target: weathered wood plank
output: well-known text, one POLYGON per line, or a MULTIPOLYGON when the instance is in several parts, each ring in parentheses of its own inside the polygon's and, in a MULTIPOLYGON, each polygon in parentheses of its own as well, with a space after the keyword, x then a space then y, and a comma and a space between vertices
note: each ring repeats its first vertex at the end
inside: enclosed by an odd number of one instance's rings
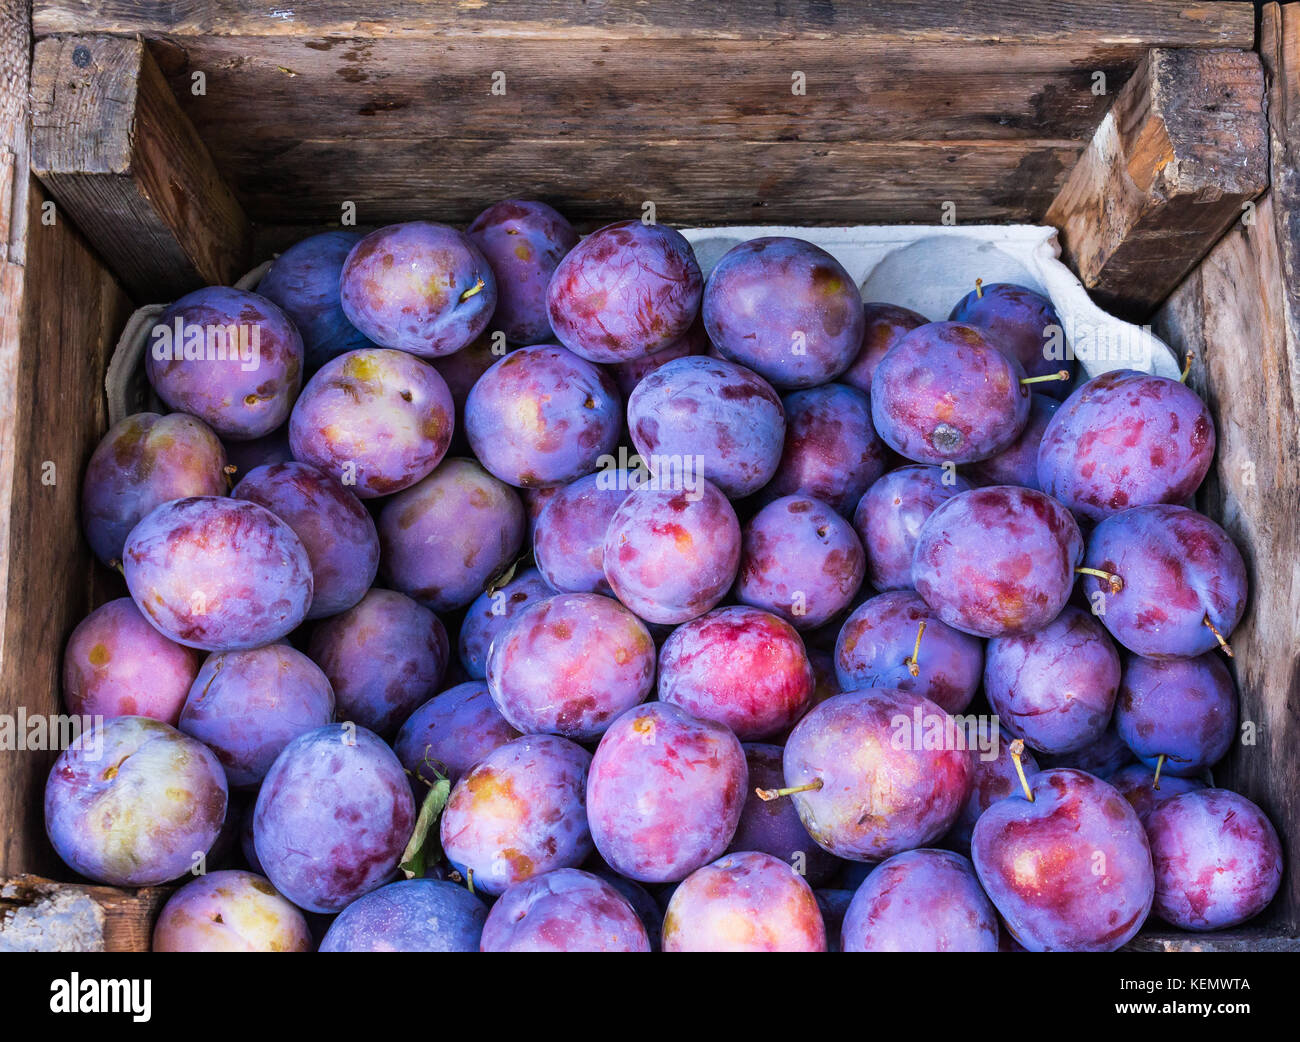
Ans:
POLYGON ((181 110, 153 58, 141 41, 106 37, 77 37, 39 41, 33 61, 32 167, 65 211, 140 302, 168 300, 199 285, 230 282, 246 267, 251 238, 247 218, 211 162, 204 144, 181 110))
POLYGON ((1156 49, 1143 61, 1122 90, 1046 215, 1047 222, 1059 228, 1064 256, 1097 300, 1128 317, 1145 318, 1178 284, 1268 183, 1268 152, 1263 75, 1259 57, 1251 51, 1156 49))
POLYGON ((255 0, 176 0, 163 4, 147 0, 35 0, 33 21, 37 34, 91 32, 200 35, 299 35, 385 36, 502 35, 562 38, 832 38, 838 40, 868 37, 890 42, 1049 42, 1065 45, 1122 40, 1144 41, 1149 46, 1253 46, 1254 12, 1252 3, 1187 3, 1181 0, 963 0, 947 3, 918 0, 873 4, 813 0, 739 0, 728 5, 671 0, 649 4, 623 0, 571 4, 524 0, 507 4, 438 0, 317 0, 306 5, 269 4, 255 0))
POLYGON ((1235 226, 1156 315, 1156 329, 1175 349, 1194 352, 1190 384, 1206 398, 1217 424, 1218 448, 1215 465, 1198 498, 1201 509, 1222 523, 1243 551, 1252 591, 1245 616, 1232 635, 1243 722, 1255 730, 1255 744, 1237 743, 1216 779, 1263 806, 1283 837, 1287 868, 1276 910, 1276 924, 1293 934, 1300 930, 1300 685, 1300 483, 1295 476, 1300 453, 1300 170, 1300 9, 1272 4, 1263 9, 1261 51, 1270 80, 1271 189, 1257 204, 1253 222, 1235 226))
MULTIPOLYGON (((78 522, 81 470, 107 423, 103 381, 110 350, 132 307, 123 291, 67 220, 59 219, 52 227, 41 223, 40 206, 46 196, 33 181, 29 199, 25 286, 13 387, 15 405, 12 436, 3 453, 12 460, 13 478, 7 539, 0 553, 9 564, 3 596, 8 608, 0 638, 0 713, 13 715, 23 706, 28 715, 60 713, 60 664, 63 645, 71 631, 96 602, 96 587, 104 578, 95 570, 78 522)), ((5 751, 0 754, 0 876, 20 872, 64 873, 45 836, 42 810, 45 779, 55 751, 5 751)))
POLYGON ((150 950, 153 925, 163 904, 174 890, 168 887, 121 889, 103 886, 59 883, 33 875, 21 875, 0 882, 0 950, 143 952, 150 950))

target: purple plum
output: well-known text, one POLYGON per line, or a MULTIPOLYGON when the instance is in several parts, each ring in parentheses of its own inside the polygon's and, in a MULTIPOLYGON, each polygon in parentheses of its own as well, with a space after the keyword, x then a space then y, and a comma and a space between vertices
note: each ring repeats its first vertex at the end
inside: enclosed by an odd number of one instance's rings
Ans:
POLYGON ((465 406, 472 388, 481 376, 513 348, 485 334, 453 354, 427 360, 445 380, 454 405, 454 418, 452 436, 448 451, 450 456, 466 456, 470 454, 469 442, 465 430, 465 406))
POLYGON ((648 375, 669 362, 683 357, 707 354, 710 344, 701 319, 698 315, 685 334, 665 347, 643 356, 625 361, 606 364, 606 369, 612 375, 622 396, 626 400, 638 384, 648 375))
POLYGON ((492 906, 483 929, 480 951, 488 952, 650 952, 648 934, 628 900, 606 880, 575 868, 565 868, 523 881, 512 887, 492 906))
POLYGON ((488 910, 482 901, 463 887, 454 883, 430 878, 413 878, 385 885, 362 896, 347 906, 331 924, 320 945, 320 952, 477 952, 488 910))
POLYGON ((304 914, 287 900, 261 875, 236 869, 208 873, 186 883, 167 900, 154 927, 151 950, 155 952, 304 952, 312 950, 312 937, 304 914))
POLYGON ((1096 741, 1078 750, 1062 754, 1040 753, 1039 760, 1043 767, 1071 767, 1085 772, 1108 781, 1117 771, 1136 760, 1135 756, 1119 735, 1113 714, 1110 724, 1096 741))
POLYGON ((532 541, 537 568, 547 584, 556 591, 613 594, 604 573, 604 554, 605 536, 611 519, 627 495, 626 483, 618 472, 600 471, 563 486, 547 502, 535 522, 532 541))
POLYGON ((438 773, 444 774, 454 785, 472 767, 497 748, 520 737, 520 733, 506 721, 492 701, 486 684, 480 681, 470 681, 451 688, 435 696, 418 708, 401 727, 393 744, 394 751, 406 769, 433 785, 438 773))
POLYGON ((1041 441, 1048 424, 1060 406, 1058 401, 1044 394, 1032 393, 1028 422, 1019 436, 1008 446, 989 458, 970 464, 967 468, 968 475, 979 485, 1016 485, 1033 489, 1040 489, 1038 477, 1038 454, 1041 441))
POLYGON ((293 457, 288 434, 288 422, 269 434, 254 439, 242 441, 227 440, 222 442, 228 463, 227 473, 236 478, 260 466, 292 461, 293 457))
POLYGON ((852 521, 866 553, 866 575, 871 585, 882 591, 911 589, 914 550, 922 526, 934 510, 945 501, 971 488, 970 484, 953 470, 933 466, 908 465, 889 472, 872 484, 857 505, 852 521))
MULTIPOLYGON (((969 854, 972 834, 979 817, 995 802, 1022 791, 1011 750, 1012 743, 1000 731, 995 718, 979 717, 976 724, 976 744, 971 750, 971 783, 969 795, 956 820, 944 839, 944 845, 964 854, 969 854)), ((1035 756, 1027 747, 1018 752, 1021 768, 1027 777, 1031 777, 1040 769, 1035 756)))
POLYGON ((1121 793, 1134 809, 1145 826, 1150 813, 1165 801, 1182 793, 1206 788, 1206 784, 1200 780, 1164 774, 1157 780, 1153 768, 1137 763, 1120 768, 1106 780, 1121 793))
POLYGON ((527 569, 517 574, 503 585, 483 592, 468 608, 460 628, 458 639, 458 651, 460 663, 470 678, 480 680, 486 678, 488 652, 493 640, 519 612, 529 605, 553 595, 555 591, 536 569, 527 569))
POLYGON ((1116 725, 1120 736, 1143 764, 1153 768, 1162 761, 1162 773, 1182 777, 1196 776, 1219 761, 1227 752, 1235 738, 1239 699, 1230 673, 1214 652, 1191 658, 1160 661, 1127 655, 1115 705, 1116 725))
POLYGON ((928 319, 916 312, 903 307, 879 302, 864 302, 864 331, 861 348, 852 364, 839 378, 839 382, 854 387, 869 396, 873 376, 881 360, 896 343, 911 330, 928 323, 928 319))
MULTIPOLYGON (((1008 283, 983 284, 977 279, 976 287, 954 306, 949 316, 950 321, 965 323, 983 329, 999 349, 1018 362, 1029 377, 1044 376, 1063 370, 1073 375, 1076 365, 1075 359, 1065 351, 1063 324, 1050 299, 1026 287, 1008 283)), ((1068 394, 1069 380, 1044 382, 1041 386, 1044 393, 1063 400, 1068 394)))

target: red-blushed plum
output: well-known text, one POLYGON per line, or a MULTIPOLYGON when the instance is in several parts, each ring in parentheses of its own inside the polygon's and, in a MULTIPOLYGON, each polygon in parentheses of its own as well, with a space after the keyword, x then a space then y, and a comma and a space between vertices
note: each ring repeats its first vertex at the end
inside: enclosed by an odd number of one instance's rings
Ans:
POLYGON ((658 696, 660 701, 678 706, 693 716, 725 724, 743 741, 769 737, 791 726, 809 707, 815 682, 800 634, 788 623, 767 612, 745 606, 731 606, 713 610, 676 628, 664 643, 659 656, 658 696))
POLYGON ((152 952, 304 952, 312 950, 312 937, 304 914, 276 891, 269 881, 259 874, 237 870, 224 870, 209 873, 187 882, 167 900, 154 927, 151 948, 152 952))
POLYGON ((709 338, 723 357, 749 367, 779 389, 800 389, 825 383, 845 372, 862 348, 865 318, 860 294, 851 276, 832 255, 807 241, 786 237, 760 237, 736 245, 721 258, 705 285, 702 308, 704 322, 709 338))
POLYGON ((126 542, 123 560, 124 576, 134 602, 155 627, 171 640, 206 651, 258 647, 285 636, 305 619, 313 596, 313 580, 308 554, 292 528, 269 511, 254 503, 215 497, 194 497, 168 502, 156 508, 133 529, 126 542))
MULTIPOLYGON (((1063 324, 1050 299, 1024 286, 1007 283, 995 283, 988 285, 979 284, 956 304, 949 316, 950 321, 965 323, 983 329, 997 347, 1020 364, 1029 377, 1044 376, 1064 370, 1074 375, 1076 360, 1066 353, 1063 324)), ((1070 380, 1043 382, 1042 392, 1063 400, 1069 394, 1070 380)))
POLYGON ((1142 763, 1154 768, 1163 757, 1162 774, 1192 777, 1217 763, 1229 750, 1237 730, 1238 698, 1234 681, 1215 651, 1195 658, 1160 661, 1127 655, 1114 711, 1118 733, 1142 763))
POLYGON ((496 276, 497 302, 489 328, 500 331, 513 343, 528 345, 540 343, 553 337, 546 305, 546 290, 555 269, 563 258, 579 241, 579 235, 561 214, 545 203, 530 200, 510 199, 494 203, 478 214, 468 227, 467 234, 485 256, 496 276))
POLYGON ((796 725, 785 745, 784 774, 805 829, 820 846, 836 856, 852 860, 876 861, 939 839, 952 825, 968 795, 971 771, 969 755, 951 718, 932 701, 910 692, 879 688, 848 692, 821 703, 796 725))
POLYGON ((857 505, 853 518, 854 527, 863 545, 866 557, 866 576, 871 585, 882 591, 912 589, 912 564, 915 546, 924 523, 937 507, 954 496, 971 489, 971 485, 953 469, 924 465, 907 465, 885 474, 870 486, 857 505))
POLYGON ((558 592, 613 593, 603 572, 605 537, 611 518, 628 494, 627 471, 602 470, 561 487, 545 504, 534 525, 532 543, 537 569, 550 587, 558 592))
POLYGON ((1017 942, 1030 951, 1115 951, 1137 934, 1151 909, 1155 889, 1151 855, 1144 829, 1131 805, 1109 784, 1083 771, 1061 768, 1041 771, 1028 780, 1032 801, 1022 793, 992 804, 976 822, 972 842, 972 856, 980 882, 1017 942))
POLYGON ((301 541, 310 561, 314 583, 313 599, 307 617, 311 619, 332 616, 358 603, 372 584, 378 571, 379 543, 373 519, 355 495, 335 479, 307 464, 288 461, 257 468, 247 473, 230 494, 234 498, 260 504, 287 523, 301 541))
POLYGON ((734 593, 738 601, 780 616, 800 630, 815 629, 847 607, 861 587, 865 571, 865 555, 854 528, 829 505, 803 494, 779 498, 761 509, 744 527, 740 567, 734 593))
POLYGON ((971 463, 995 455, 1014 442, 1026 425, 1030 407, 1030 388, 1020 382, 1026 377, 1019 363, 1003 354, 986 332, 962 323, 938 322, 921 326, 904 336, 879 363, 871 383, 872 419, 881 439, 902 456, 920 463, 971 463))
POLYGON ((303 340, 306 370, 314 372, 335 356, 372 345, 366 336, 353 326, 343 311, 340 300, 340 278, 347 255, 361 238, 360 232, 332 230, 300 240, 275 259, 258 284, 257 292, 279 306, 295 325, 303 340))
POLYGON ((347 906, 331 924, 318 950, 322 952, 477 952, 487 912, 485 904, 464 887, 451 882, 428 878, 413 878, 389 884, 362 896, 347 906))
POLYGON ((826 952, 826 932, 821 912, 810 886, 787 862, 761 851, 734 852, 696 870, 677 887, 668 905, 663 925, 662 944, 664 952, 826 952))
POLYGON ((474 460, 455 458, 445 461, 420 483, 386 500, 378 524, 381 546, 381 572, 388 584, 435 611, 448 611, 468 606, 513 562, 523 542, 525 525, 523 504, 515 490, 488 473, 474 460))
POLYGON ((644 356, 626 361, 606 364, 606 369, 613 377, 625 401, 642 379, 670 361, 687 356, 704 355, 711 346, 701 319, 698 315, 685 334, 665 347, 644 356))
POLYGON ((1100 738, 1110 721, 1121 676, 1120 658, 1105 630, 1091 614, 1068 604, 1057 618, 1041 629, 1025 635, 996 638, 988 642, 983 684, 991 707, 1008 731, 1039 752, 1060 754, 1082 749, 1100 738))
POLYGON ((782 399, 787 423, 783 451, 774 476, 760 494, 764 502, 788 495, 803 494, 826 502, 844 517, 851 514, 870 485, 884 474, 886 449, 872 427, 869 398, 860 391, 844 385, 831 384, 792 393, 782 399))
POLYGON ((1230 635, 1244 613, 1247 590, 1246 572, 1241 553, 1224 530, 1207 518, 1183 506, 1154 505, 1135 508, 1102 520, 1090 534, 1084 559, 1085 566, 1118 576, 1122 588, 1117 593, 1109 580, 1085 573, 1080 588, 1094 603, 1102 595, 1101 621, 1121 645, 1146 658, 1192 657, 1214 649, 1230 635))
POLYGON ((308 654, 320 667, 334 689, 339 720, 351 720, 386 737, 438 689, 446 670, 450 652, 445 626, 433 612, 400 593, 376 588, 369 591, 355 607, 318 625, 308 645, 308 654))
POLYGON ((701 615, 719 603, 733 583, 740 563, 740 527, 732 505, 715 485, 701 478, 693 488, 680 490, 661 489, 648 482, 629 494, 612 517, 605 537, 604 564, 606 578, 619 601, 649 623, 676 624, 701 615))
POLYGON ((347 723, 329 725, 301 735, 288 744, 268 771, 257 797, 253 829, 256 855, 269 879, 281 893, 303 910, 323 913, 338 912, 359 897, 392 879, 415 822, 415 807, 409 783, 398 759, 380 739, 368 730, 347 723))
POLYGON ((458 655, 461 665, 470 678, 480 680, 486 678, 488 652, 492 641, 518 613, 531 604, 554 595, 555 591, 536 569, 531 568, 518 573, 506 584, 484 592, 467 609, 458 634, 458 655))
POLYGON ((1244 923, 1262 911, 1276 895, 1281 882, 1283 856, 1279 838, 1271 822, 1255 804, 1239 794, 1220 788, 1208 788, 1176 795, 1155 807, 1145 819, 1155 868, 1154 913, 1177 928, 1200 931, 1223 929, 1244 923))
POLYGON ((83 731, 77 743, 62 751, 50 772, 44 792, 45 830, 58 856, 75 871, 99 883, 132 887, 154 885, 178 878, 200 864, 216 840, 224 822, 228 798, 226 777, 216 756, 205 746, 160 720, 137 716, 120 716, 83 731))
POLYGON ((641 884, 620 875, 607 867, 588 867, 591 873, 607 883, 626 899, 645 929, 652 951, 660 951, 663 917, 664 911, 654 897, 641 884))
POLYGON ((671 361, 646 376, 629 396, 627 412, 629 430, 637 451, 652 472, 659 473, 664 461, 694 460, 697 472, 704 475, 729 498, 740 498, 756 491, 771 480, 781 456, 786 427, 781 399, 771 385, 747 368, 722 359, 692 356, 671 361))
POLYGON ((489 752, 455 784, 440 821, 441 844, 450 864, 480 892, 498 896, 516 883, 554 870, 579 866, 593 850, 584 801, 591 755, 573 742, 559 736, 534 734, 518 738, 489 752))
POLYGON ((970 464, 966 469, 970 478, 978 485, 1016 485, 1033 489, 1040 489, 1037 464, 1039 447, 1046 427, 1060 406, 1059 401, 1040 393, 1032 393, 1028 421, 1019 436, 1008 446, 989 458, 970 464))
POLYGON ((383 496, 408 488, 430 473, 442 460, 450 443, 454 420, 454 402, 444 380, 433 367, 402 351, 373 348, 347 353, 330 361, 308 381, 291 414, 289 426, 290 445, 295 459, 308 463, 341 482, 363 500, 383 496))
POLYGON ((469 680, 435 696, 418 708, 402 725, 393 744, 394 751, 406 769, 431 785, 436 781, 436 772, 444 774, 454 784, 472 767, 495 749, 521 736, 502 716, 492 700, 485 683, 469 680))
POLYGON ((864 331, 861 348, 851 366, 838 378, 840 382, 856 388, 865 394, 870 395, 872 378, 881 360, 901 337, 919 326, 928 324, 929 320, 918 313, 903 307, 881 302, 864 302, 864 331))
POLYGON ((494 364, 472 387, 465 406, 466 433, 473 451, 484 467, 500 479, 519 488, 566 484, 595 470, 599 459, 616 447, 622 424, 622 403, 612 379, 600 369, 562 347, 546 344, 517 349, 494 364))
POLYGON ((214 653, 208 657, 194 682, 180 716, 179 729, 211 748, 223 765, 230 788, 249 788, 259 784, 283 748, 299 735, 329 724, 334 718, 335 699, 328 678, 310 658, 286 644, 273 644, 262 648, 214 653))
POLYGON ((830 881, 840 863, 812 840, 804 828, 792 801, 787 799, 764 800, 758 794, 758 789, 778 789, 784 786, 783 747, 772 744, 748 743, 743 746, 748 769, 747 794, 738 825, 727 851, 732 853, 759 851, 779 859, 799 874, 814 888, 830 881))
POLYGON ((627 711, 610 726, 595 752, 588 781, 587 802, 588 819, 597 851, 616 872, 641 882, 676 882, 721 855, 734 835, 745 800, 747 769, 742 745, 725 725, 696 719, 674 705, 652 702, 627 711))
POLYGON ((197 416, 222 437, 238 440, 256 438, 274 431, 286 421, 302 383, 304 351, 298 330, 278 306, 258 294, 223 286, 211 286, 194 291, 171 304, 150 331, 146 368, 147 377, 157 394, 171 409, 197 416))
POLYGON ((490 909, 483 929, 480 950, 486 952, 650 952, 648 934, 628 900, 606 880, 575 868, 564 868, 525 880, 510 888, 490 909))
POLYGON ((489 648, 486 681, 494 703, 510 724, 526 734, 553 733, 582 742, 597 739, 617 716, 644 701, 654 685, 656 647, 642 620, 614 599, 593 593, 558 594, 523 608, 497 635, 489 648))
POLYGON ((343 312, 355 327, 376 344, 429 358, 452 354, 478 337, 487 327, 497 303, 496 279, 486 258, 470 238, 458 230, 445 225, 417 221, 386 226, 368 234, 352 248, 343 265, 340 281, 340 299, 343 312))
POLYGON ((1163 773, 1158 781, 1152 768, 1140 763, 1129 765, 1119 769, 1106 780, 1127 799, 1145 826, 1150 814, 1156 807, 1172 797, 1183 793, 1206 788, 1205 783, 1197 779, 1180 777, 1163 773))
POLYGON ((1113 714, 1110 724, 1096 741, 1078 750, 1062 754, 1041 753, 1038 758, 1043 767, 1068 767, 1078 769, 1102 779, 1107 780, 1121 768, 1136 761, 1136 757, 1119 735, 1113 714))
POLYGON ((76 626, 65 649, 62 674, 64 703, 70 715, 91 717, 146 716, 175 725, 202 660, 198 651, 172 641, 152 626, 128 596, 104 603, 76 626))
POLYGON ((686 334, 698 312, 704 282, 691 246, 679 232, 661 225, 646 225, 634 220, 607 225, 583 239, 558 265, 547 288, 547 309, 556 338, 568 349, 591 362, 627 362, 663 349, 686 334))
POLYGON ((257 467, 291 461, 293 457, 288 435, 288 422, 274 431, 258 438, 244 441, 226 440, 222 441, 228 464, 226 470, 232 481, 257 467))
POLYGON ((1038 477, 1041 488, 1081 516, 1097 521, 1133 507, 1162 503, 1181 503, 1193 494, 1207 474, 1216 445, 1215 429, 1207 407, 1195 393, 1178 381, 1132 370, 1116 370, 1100 375, 1077 389, 1053 416, 1044 433, 1038 453, 1038 477))
POLYGON ((891 591, 872 597, 856 609, 842 627, 835 650, 835 670, 840 689, 847 691, 873 687, 893 688, 922 695, 949 713, 958 714, 968 706, 979 686, 984 662, 983 641, 946 625, 920 596, 911 591, 891 591))
POLYGON ((857 891, 844 917, 841 937, 842 949, 847 952, 994 952, 998 950, 999 920, 968 859, 950 851, 925 848, 898 853, 879 865, 857 891))
POLYGON ((454 417, 452 437, 448 450, 450 456, 470 455, 469 442, 465 432, 465 406, 472 387, 483 374, 514 348, 497 340, 495 345, 491 334, 484 334, 470 344, 451 355, 427 360, 443 378, 451 395, 454 406, 454 417))
POLYGON ((991 486, 959 494, 937 507, 923 525, 914 552, 912 572, 914 588, 949 626, 980 636, 996 637, 1026 634, 1042 628, 1059 615, 1074 588, 1075 569, 1083 555, 1083 539, 1076 521, 1063 506, 1039 491, 1010 486, 991 486))
POLYGON ((193 496, 224 496, 229 488, 224 470, 228 462, 222 445, 210 428, 197 418, 179 412, 163 416, 149 412, 130 415, 113 425, 96 447, 86 468, 81 497, 82 523, 89 545, 100 561, 111 566, 121 560, 125 541, 132 528, 147 514, 166 501, 193 496))
MULTIPOLYGON (((972 834, 976 822, 986 809, 995 802, 1022 791, 1014 761, 1010 753, 1011 740, 997 728, 995 721, 980 716, 976 722, 977 746, 970 749, 971 765, 971 783, 970 792, 954 824, 944 838, 944 846, 969 855, 972 834)), ((1021 768, 1028 778, 1040 769, 1036 757, 1027 747, 1019 753, 1021 768)))

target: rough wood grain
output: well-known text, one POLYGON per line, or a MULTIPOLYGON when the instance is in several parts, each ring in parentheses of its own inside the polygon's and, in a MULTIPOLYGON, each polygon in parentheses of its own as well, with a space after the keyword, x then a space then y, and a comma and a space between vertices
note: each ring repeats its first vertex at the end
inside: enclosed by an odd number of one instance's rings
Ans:
POLYGON ((102 37, 75 37, 39 41, 33 61, 32 167, 65 213, 74 221, 139 302, 166 301, 200 285, 230 282, 247 267, 251 233, 241 208, 213 166, 201 139, 179 108, 155 61, 141 41, 102 37))
POLYGON ((1163 300, 1268 184, 1268 153, 1263 74, 1258 55, 1251 51, 1154 49, 1123 88, 1047 213, 1046 222, 1060 228, 1063 254, 1099 303, 1132 318, 1144 318, 1163 300))
POLYGON ((1289 933, 1300 933, 1300 666, 1300 483, 1296 477, 1300 451, 1300 171, 1300 12, 1295 5, 1269 5, 1263 9, 1261 51, 1270 80, 1271 189, 1257 204, 1253 223, 1235 226, 1156 315, 1156 329, 1176 349, 1194 352, 1190 383, 1208 402, 1217 424, 1218 448, 1215 465, 1198 498, 1200 508, 1222 523, 1243 550, 1252 591, 1245 616, 1231 637, 1241 700, 1241 720, 1257 729, 1256 745, 1236 744, 1217 780, 1263 806, 1283 837, 1287 867, 1274 921, 1289 933))
MULTIPOLYGON (((4 598, 7 608, 0 640, 0 713, 15 714, 21 705, 29 715, 60 713, 60 665, 62 648, 73 627, 99 599, 104 570, 96 570, 77 521, 82 468, 107 423, 103 381, 111 346, 131 310, 127 296, 66 219, 49 226, 40 223, 40 205, 46 196, 34 183, 29 198, 25 286, 13 387, 15 406, 12 440, 4 445, 14 469, 7 541, 0 551, 8 563, 4 598)), ((44 780, 56 754, 52 751, 0 751, 0 876, 20 872, 64 873, 45 837, 42 810, 44 780)))
POLYGON ((30 913, 23 924, 23 942, 38 945, 30 950, 58 950, 128 952, 145 952, 150 950, 153 925, 162 906, 173 891, 169 886, 122 889, 103 886, 60 883, 25 873, 0 882, 0 947, 5 940, 5 918, 23 910, 30 913), (68 931, 68 923, 54 922, 44 938, 40 926, 42 909, 72 914, 75 931, 68 931), (90 901, 88 908, 81 899, 90 901))
POLYGON ((90 32, 202 35, 250 35, 435 36, 496 35, 611 39, 634 38, 827 38, 839 41, 867 37, 895 43, 914 41, 1052 42, 1067 48, 1082 43, 1137 40, 1165 46, 1253 46, 1254 6, 1248 3, 1188 3, 1183 0, 972 0, 938 3, 928 0, 897 0, 888 4, 793 0, 777 4, 758 0, 739 0, 726 4, 665 0, 651 4, 617 0, 562 4, 541 0, 489 3, 476 0, 321 0, 300 4, 270 4, 256 0, 176 0, 164 4, 146 0, 37 0, 33 9, 36 34, 90 32))

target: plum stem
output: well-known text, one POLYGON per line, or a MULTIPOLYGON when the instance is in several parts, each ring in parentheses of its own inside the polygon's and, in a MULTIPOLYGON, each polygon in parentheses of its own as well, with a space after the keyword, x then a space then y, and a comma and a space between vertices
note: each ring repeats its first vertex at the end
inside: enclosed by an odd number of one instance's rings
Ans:
POLYGON ((983 293, 983 282, 982 278, 976 278, 975 283, 975 288, 977 299, 982 299, 983 293))
POLYGON ((485 282, 480 276, 476 276, 476 281, 475 285, 461 294, 460 298, 460 302, 464 302, 481 291, 485 287, 485 282))
POLYGON ((1108 581, 1112 594, 1117 594, 1123 590, 1124 586, 1123 580, 1118 574, 1095 568, 1079 566, 1074 569, 1076 573, 1090 575, 1108 581))
POLYGON ((770 802, 779 798, 803 792, 820 790, 823 786, 823 781, 819 778, 802 785, 777 789, 770 789, 756 788, 755 792, 763 802, 770 802))
POLYGON ((1070 379, 1070 374, 1068 370, 1063 369, 1054 373, 1030 377, 1021 378, 1019 382, 1024 385, 1048 382, 1065 381, 1070 379))
POLYGON ((1010 752, 1018 777, 1028 801, 1032 803, 1035 799, 1026 777, 1021 758, 1025 747, 1022 739, 1016 739, 1011 743, 1010 752))
POLYGON ((1185 355, 1185 363, 1180 375, 1180 382, 1185 384, 1190 374, 1193 358, 1193 352, 1187 351, 1185 355))
POLYGON ((1203 624, 1209 628, 1215 637, 1224 654, 1230 657, 1235 657, 1232 649, 1221 632, 1212 621, 1207 612, 1203 619, 1203 624))
POLYGON ((920 620, 912 656, 904 662, 911 676, 915 678, 919 675, 919 651, 921 640, 926 628, 926 620, 920 620))
POLYGON ((1165 754, 1160 754, 1158 758, 1154 776, 1152 789, 1159 790, 1159 781, 1161 772, 1166 758, 1165 754))
POLYGON ((124 576, 124 569, 123 562, 119 559, 116 558, 109 562, 109 567, 118 572, 119 574, 124 576))

